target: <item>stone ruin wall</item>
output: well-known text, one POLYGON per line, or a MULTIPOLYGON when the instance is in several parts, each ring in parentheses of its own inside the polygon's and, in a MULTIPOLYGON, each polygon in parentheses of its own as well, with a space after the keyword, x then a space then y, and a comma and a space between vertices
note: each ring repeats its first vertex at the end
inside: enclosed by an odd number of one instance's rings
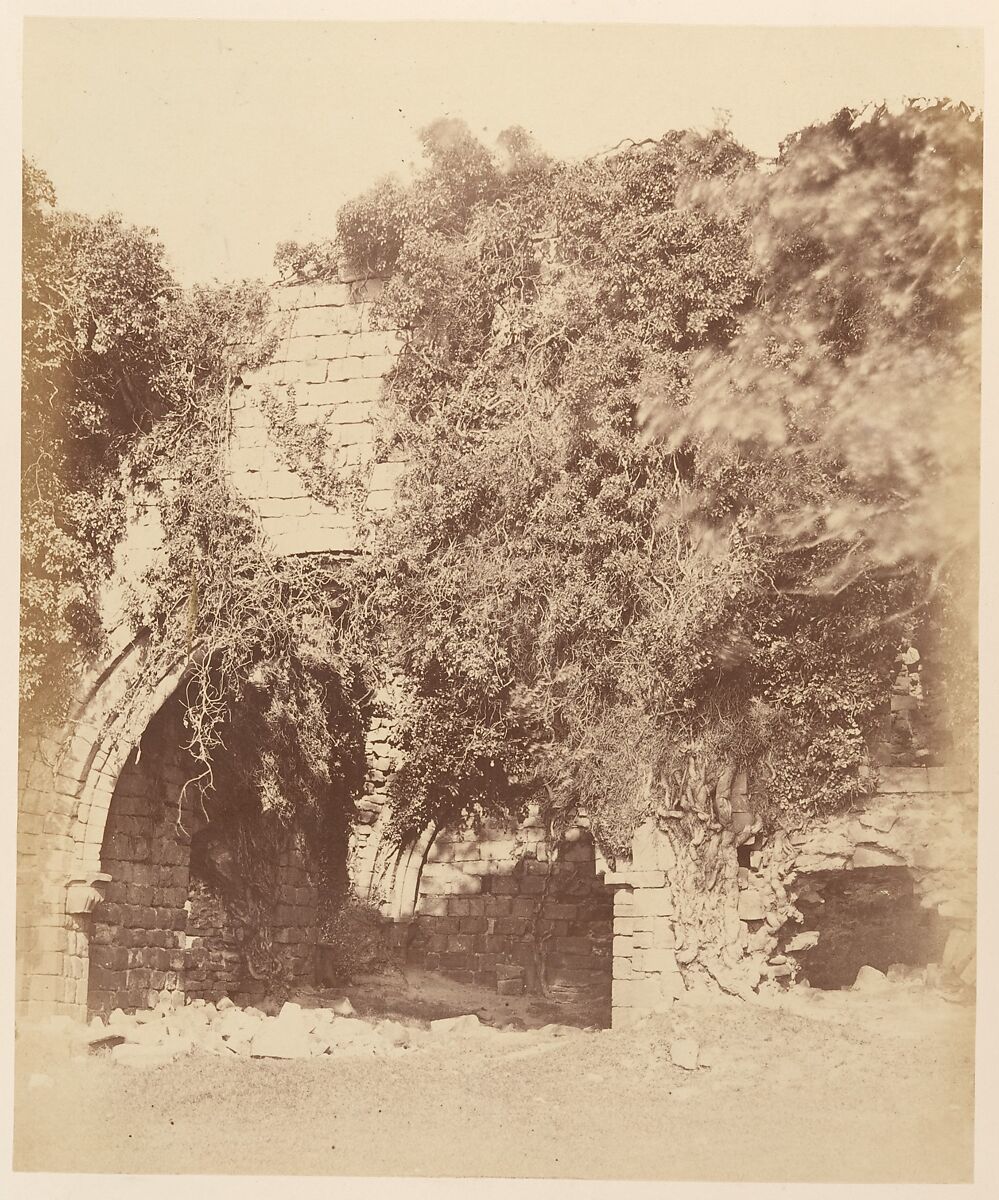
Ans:
MULTIPOLYGON (((126 616, 128 591, 162 553, 162 528, 156 492, 140 486, 127 495, 126 532, 115 553, 115 571, 102 599, 106 654, 85 671, 64 727, 37 731, 20 743, 18 768, 16 1012, 80 1015, 86 1010, 96 923, 110 940, 118 918, 95 923, 95 909, 124 912, 133 928, 142 929, 150 911, 163 913, 162 932, 173 944, 121 945, 126 956, 102 949, 95 979, 106 994, 140 995, 143 983, 173 976, 160 951, 176 952, 181 921, 173 897, 163 902, 162 889, 180 889, 181 863, 153 861, 162 849, 146 860, 142 833, 127 850, 120 822, 139 822, 159 846, 162 831, 151 811, 127 811, 140 804, 130 760, 146 729, 183 679, 184 663, 157 658, 147 631, 132 629, 126 616), (138 889, 155 889, 162 903, 147 903, 138 889), (104 837, 110 819, 112 841, 104 837)), ((313 499, 307 480, 294 473, 263 409, 264 388, 280 403, 291 402, 296 423, 322 422, 329 435, 329 465, 346 474, 369 463, 365 507, 371 512, 387 506, 400 463, 371 464, 381 377, 389 367, 399 336, 375 329, 371 310, 380 282, 347 277, 333 284, 275 288, 275 329, 279 337, 274 362, 253 378, 247 374, 231 400, 230 468, 235 489, 246 499, 278 555, 356 550, 356 529, 351 515, 313 499)), ((202 950, 209 956, 200 966, 205 987, 217 986, 224 969, 226 931, 196 912, 202 950)), ((295 874, 302 864, 288 863, 297 900, 305 885, 295 874)), ((298 914, 291 929, 312 927, 298 914)), ((174 767, 164 764, 163 787, 174 767)))
MULTIPOLYGON (((226 996, 241 1004, 261 1003, 271 991, 266 979, 249 968, 242 948, 240 931, 226 906, 199 881, 193 879, 189 893, 185 934, 185 958, 183 988, 189 998, 216 1001, 226 996)), ((280 852, 276 865, 278 884, 278 901, 268 933, 273 941, 272 949, 282 960, 288 985, 311 984, 315 978, 316 948, 318 937, 318 892, 304 857, 292 846, 280 852)))
POLYGON ((389 950, 404 964, 438 971, 460 981, 498 989, 503 994, 542 993, 553 999, 579 1000, 599 1006, 609 1006, 612 899, 600 877, 594 843, 584 822, 566 830, 554 853, 550 851, 543 821, 534 810, 520 823, 489 821, 456 829, 429 829, 415 845, 396 849, 387 831, 391 817, 390 780, 405 758, 398 744, 398 707, 405 703, 406 681, 395 673, 375 696, 375 709, 366 734, 367 772, 351 835, 348 862, 353 891, 396 923, 386 934, 389 950))
MULTIPOLYGON (((126 533, 116 552, 116 570, 102 600, 108 653, 86 673, 66 728, 44 732, 20 746, 18 839, 17 1012, 81 1014, 190 996, 253 995, 235 931, 223 907, 191 876, 189 848, 176 838, 177 797, 187 776, 169 701, 183 675, 183 664, 155 660, 144 632, 131 629, 125 615, 128 590, 162 553, 162 529, 155 491, 139 487, 129 495, 126 533)), ((388 782, 399 761, 393 712, 405 681, 389 679, 366 736, 368 769, 347 851, 353 890, 400 924, 392 942, 411 960, 491 984, 501 976, 512 989, 534 984, 536 941, 545 944, 545 974, 553 988, 601 990, 594 978, 607 972, 609 897, 598 889, 585 841, 565 845, 552 865, 547 893, 538 890, 550 872, 538 827, 491 833, 471 852, 468 834, 438 834, 428 872, 422 875, 431 836, 399 853, 384 837, 389 821, 388 782)), ((297 470, 267 408, 290 408, 296 425, 321 425, 328 437, 327 465, 347 479, 358 468, 366 470, 364 507, 369 513, 387 509, 402 462, 373 462, 382 380, 402 342, 397 331, 377 329, 372 310, 381 282, 347 277, 335 283, 275 288, 276 352, 268 366, 244 376, 231 399, 230 468, 233 485, 255 514, 265 536, 279 555, 356 552, 358 531, 350 506, 325 504, 310 493, 310 483, 297 470)), ((287 950, 299 980, 312 976, 317 935, 315 888, 303 860, 292 848, 282 858, 277 942, 287 950)), ((186 803, 181 820, 195 822, 186 803)))
POLYGON ((279 555, 358 550, 357 523, 347 504, 330 505, 310 494, 309 482, 296 471, 279 429, 268 415, 268 406, 288 405, 298 426, 321 428, 330 439, 324 464, 346 481, 354 470, 365 469, 365 507, 369 513, 387 510, 403 464, 399 459, 373 462, 383 377, 392 366, 403 342, 400 332, 377 328, 372 309, 382 287, 380 280, 361 280, 276 289, 274 328, 279 340, 271 362, 256 372, 247 372, 231 399, 232 426, 229 458, 233 484, 257 516, 268 540, 279 555))
MULTIPOLYGON (((185 997, 215 1000, 226 994, 248 1003, 263 997, 267 986, 249 972, 241 946, 241 933, 229 910, 191 870, 191 835, 205 827, 190 796, 181 800, 184 784, 192 776, 192 764, 184 750, 180 707, 171 700, 150 722, 135 753, 130 756, 117 780, 105 829, 100 862, 109 878, 101 887, 102 896, 89 914, 88 1012, 106 1014, 114 1010, 153 1007, 158 1003, 183 1004, 185 997)), ((273 866, 279 890, 271 934, 292 981, 312 981, 317 920, 317 892, 304 861, 292 844, 280 850, 273 866)))
POLYGON ((943 918, 969 928, 976 914, 978 804, 975 783, 957 768, 882 768, 877 794, 862 809, 817 822, 805 833, 789 835, 794 849, 794 867, 801 878, 814 871, 871 867, 905 867, 910 871, 923 908, 936 910, 943 918))
POLYGON ((188 775, 181 746, 179 711, 170 706, 153 720, 141 743, 141 755, 132 754, 119 775, 107 820, 100 862, 109 879, 90 917, 88 1008, 95 1012, 146 1007, 150 998, 173 1001, 178 990, 182 998, 185 967, 185 939, 189 885, 189 851, 174 832, 178 819, 191 823, 190 802, 179 812, 178 798, 188 775))
MULTIPOLYGON (((156 994, 213 996, 239 987, 234 930, 189 878, 187 860, 170 840, 171 795, 178 789, 179 764, 147 747, 137 762, 133 751, 182 678, 183 664, 154 660, 144 633, 130 629, 123 616, 127 586, 159 553, 159 516, 154 497, 138 492, 131 496, 128 531, 117 553, 117 572, 105 598, 108 655, 87 672, 65 728, 39 734, 20 747, 17 921, 17 1012, 84 1014, 90 993, 101 1007, 156 994)), ((647 828, 636 840, 634 861, 607 872, 584 827, 576 829, 552 855, 534 818, 516 830, 489 826, 480 833, 432 830, 401 853, 385 836, 390 816, 388 782, 399 761, 394 713, 406 681, 389 678, 367 734, 368 769, 347 856, 354 890, 398 923, 393 941, 410 962, 506 989, 545 987, 553 994, 605 996, 613 973, 613 1012, 617 1023, 669 1005, 684 988, 680 970, 698 950, 674 908, 668 857, 647 828)), ((234 486, 245 497, 277 553, 354 552, 358 547, 354 513, 313 497, 266 412, 270 404, 290 406, 297 424, 321 423, 329 436, 329 465, 345 474, 368 467, 365 508, 372 513, 389 507, 402 462, 373 463, 381 383, 402 341, 397 331, 375 329, 372 307, 381 283, 347 278, 333 284, 276 288, 277 351, 271 364, 244 379, 231 400, 230 462, 234 486)), ((975 792, 929 770, 904 778, 884 770, 881 794, 865 809, 761 846, 739 874, 740 902, 728 915, 731 958, 760 968, 756 979, 785 975, 775 934, 794 914, 795 884, 811 871, 900 862, 913 871, 921 899, 968 936, 974 938, 975 792)), ((316 935, 314 889, 302 861, 290 850, 282 862, 283 939, 302 979, 311 973, 316 935)))
MULTIPOLYGON (((960 771, 942 768, 882 768, 876 794, 850 812, 811 822, 799 832, 780 832, 752 848, 749 866, 737 870, 737 890, 723 916, 728 940, 721 953, 735 990, 747 995, 762 982, 787 979, 795 970, 794 934, 808 931, 794 902, 809 889, 809 875, 821 871, 846 871, 874 867, 903 868, 911 877, 920 905, 942 917, 949 945, 971 946, 961 963, 960 983, 970 988, 975 983, 975 904, 977 873, 977 792, 974 782, 960 771)), ((631 862, 617 862, 618 870, 604 873, 604 883, 614 889, 614 947, 612 1023, 625 1025, 651 1012, 665 1011, 687 990, 680 968, 697 962, 702 950, 696 927, 683 919, 672 884, 676 865, 672 845, 651 819, 634 835, 631 862)))
POLYGON ((459 980, 495 988, 502 994, 540 993, 551 999, 579 1000, 609 1006, 613 900, 597 870, 593 840, 583 824, 568 828, 554 849, 549 846, 542 819, 533 811, 521 824, 504 826, 493 821, 479 829, 467 828, 438 836, 431 847, 422 873, 414 916, 406 935, 406 962, 439 971, 459 980))

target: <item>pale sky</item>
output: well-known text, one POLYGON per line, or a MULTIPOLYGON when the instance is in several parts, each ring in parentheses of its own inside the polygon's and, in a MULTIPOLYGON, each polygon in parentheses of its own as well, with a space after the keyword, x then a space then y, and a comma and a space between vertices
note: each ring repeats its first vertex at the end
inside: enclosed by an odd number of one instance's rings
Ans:
POLYGON ((410 24, 29 19, 24 29, 24 148, 53 178, 62 205, 92 214, 115 208, 131 221, 156 227, 182 281, 255 276, 273 278, 273 249, 283 238, 310 239, 332 233, 337 206, 388 172, 406 170, 418 157, 417 129, 442 114, 461 116, 489 142, 507 125, 523 124, 551 154, 579 157, 611 146, 623 138, 657 136, 671 128, 710 126, 717 110, 729 110, 734 134, 754 150, 773 155, 781 137, 844 106, 906 95, 944 95, 982 105, 982 54, 979 34, 943 29, 778 29, 729 27, 416 23, 410 24))

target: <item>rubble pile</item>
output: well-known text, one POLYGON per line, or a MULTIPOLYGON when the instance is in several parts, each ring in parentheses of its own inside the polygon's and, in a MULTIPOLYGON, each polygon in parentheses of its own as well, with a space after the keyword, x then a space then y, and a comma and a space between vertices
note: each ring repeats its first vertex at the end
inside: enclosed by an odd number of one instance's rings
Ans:
POLYGON ((193 1052, 229 1057, 298 1059, 331 1055, 385 1055, 401 1053, 419 1042, 423 1032, 392 1021, 369 1022, 358 1018, 347 1000, 329 1007, 305 1008, 296 1003, 285 1003, 276 1016, 269 1016, 256 1007, 240 1007, 224 998, 216 1004, 198 999, 179 1009, 165 1007, 128 1014, 116 1009, 105 1023, 100 1016, 92 1018, 82 1038, 92 1051, 109 1050, 113 1061, 129 1066, 157 1066, 193 1052))
POLYGON ((357 1015, 346 997, 324 1006, 308 1007, 287 1001, 275 1016, 253 1006, 241 1007, 226 997, 215 1003, 197 998, 180 1008, 164 1002, 155 1008, 127 1013, 117 1008, 105 1019, 95 1015, 86 1026, 68 1017, 50 1017, 37 1026, 19 1028, 19 1034, 40 1036, 50 1052, 60 1043, 64 1052, 75 1055, 107 1055, 118 1065, 139 1068, 155 1068, 189 1055, 207 1054, 227 1058, 264 1059, 292 1059, 400 1056, 422 1046, 462 1039, 509 1039, 514 1042, 550 1039, 581 1031, 572 1027, 553 1024, 529 1031, 508 1024, 500 1029, 481 1022, 476 1014, 466 1014, 413 1024, 385 1018, 366 1020, 357 1015))

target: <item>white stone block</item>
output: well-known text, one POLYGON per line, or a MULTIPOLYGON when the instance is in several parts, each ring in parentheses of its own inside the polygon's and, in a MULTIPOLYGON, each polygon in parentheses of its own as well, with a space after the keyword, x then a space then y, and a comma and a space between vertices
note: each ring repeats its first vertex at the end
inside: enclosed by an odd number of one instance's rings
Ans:
POLYGON ((331 423, 337 425, 347 425, 368 422, 372 420, 375 415, 375 406, 366 402, 359 402, 355 403, 341 403, 331 411, 331 423))
POLYGON ((341 314, 346 310, 338 307, 310 307, 301 309, 295 313, 291 330, 292 336, 303 337, 321 337, 342 332, 340 325, 341 314))
POLYGON ((373 424, 366 422, 337 425, 339 443, 343 446, 358 445, 369 445, 374 442, 376 434, 373 424))
POLYGON ((272 293, 279 312, 289 312, 312 303, 314 290, 311 284, 298 284, 296 285, 280 285, 274 288, 272 293))
POLYGON ((395 365, 395 355, 383 354, 381 355, 372 355, 358 360, 361 364, 360 376, 364 378, 380 378, 387 374, 395 365))
POLYGON ((367 331, 352 335, 347 340, 347 348, 345 353, 352 357, 385 356, 396 357, 404 344, 404 337, 397 331, 367 331))
POLYGON ((357 358, 344 358, 337 360, 332 360, 326 364, 326 377, 330 382, 341 381, 350 381, 367 377, 364 364, 369 361, 357 358))
POLYGON ((350 335, 343 333, 323 335, 314 339, 316 346, 316 357, 331 360, 351 356, 350 345, 351 339, 350 335))
POLYGON ((352 289, 344 282, 317 284, 311 290, 309 306, 327 306, 336 307, 350 304, 353 298, 352 289))

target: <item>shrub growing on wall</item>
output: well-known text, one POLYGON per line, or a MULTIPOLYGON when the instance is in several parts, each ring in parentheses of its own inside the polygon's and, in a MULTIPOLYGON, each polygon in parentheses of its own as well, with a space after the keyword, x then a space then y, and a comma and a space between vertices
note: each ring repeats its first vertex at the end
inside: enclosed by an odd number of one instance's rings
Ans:
POLYGON ((23 165, 22 409, 20 690, 22 721, 61 720, 78 671, 95 655, 101 640, 97 596, 123 523, 118 464, 127 446, 168 402, 159 379, 165 353, 163 333, 174 285, 153 232, 128 226, 115 216, 94 219, 58 210, 51 181, 34 163, 23 165))
MULTIPOLYGON (((188 664, 181 686, 188 748, 197 767, 186 787, 199 793, 203 818, 238 829, 254 828, 255 817, 306 830, 327 895, 341 889, 347 828, 363 762, 362 713, 367 655, 348 618, 348 570, 330 556, 281 561, 267 546, 252 515, 234 494, 227 478, 229 394, 242 373, 266 361, 271 350, 266 328, 268 289, 254 282, 182 289, 173 281, 153 232, 129 227, 117 217, 87 218, 58 210, 51 184, 37 166, 24 164, 24 303, 21 670, 22 730, 33 732, 64 717, 82 668, 100 659, 100 593, 123 528, 125 492, 139 487, 154 501, 162 524, 163 545, 129 600, 133 630, 149 632, 148 671, 136 688, 152 687, 179 662, 188 664)), ((261 876, 269 847, 260 842, 261 876)))
MULTIPOLYGON (((803 311, 794 280, 804 288, 833 252, 819 252, 824 209, 817 207, 810 237, 791 229, 794 269, 773 248, 779 220, 793 225, 782 199, 808 213, 795 145, 816 145, 819 134, 803 133, 769 175, 725 132, 668 134, 657 142, 576 164, 553 162, 513 130, 492 155, 452 121, 425 130, 428 168, 409 188, 383 183, 341 211, 337 237, 342 256, 392 274, 381 307, 411 338, 387 386, 392 408, 385 442, 410 460, 398 508, 378 532, 369 578, 384 632, 414 684, 417 698, 407 727, 409 761, 393 782, 397 823, 410 828, 540 796, 556 819, 584 803, 607 850, 623 851, 642 812, 682 802, 691 754, 703 761, 710 788, 732 762, 752 769, 757 807, 772 824, 843 806, 864 790, 865 736, 884 702, 900 615, 917 611, 926 599, 911 571, 863 569, 837 590, 804 585, 831 577, 844 548, 823 538, 782 539, 770 518, 778 510, 830 507, 845 491, 840 461, 816 448, 793 459, 732 451, 732 436, 772 425, 773 394, 712 420, 707 393, 773 311, 803 311), (701 188, 715 203, 691 202, 701 188)), ((882 251, 874 246, 864 288, 868 305, 894 285, 874 268, 882 251)), ((782 372, 781 394, 797 397, 795 363, 777 356, 769 369, 782 372)), ((892 209, 876 229, 883 245, 907 215, 892 209)), ((952 209, 969 203, 970 191, 948 199, 952 209)))

